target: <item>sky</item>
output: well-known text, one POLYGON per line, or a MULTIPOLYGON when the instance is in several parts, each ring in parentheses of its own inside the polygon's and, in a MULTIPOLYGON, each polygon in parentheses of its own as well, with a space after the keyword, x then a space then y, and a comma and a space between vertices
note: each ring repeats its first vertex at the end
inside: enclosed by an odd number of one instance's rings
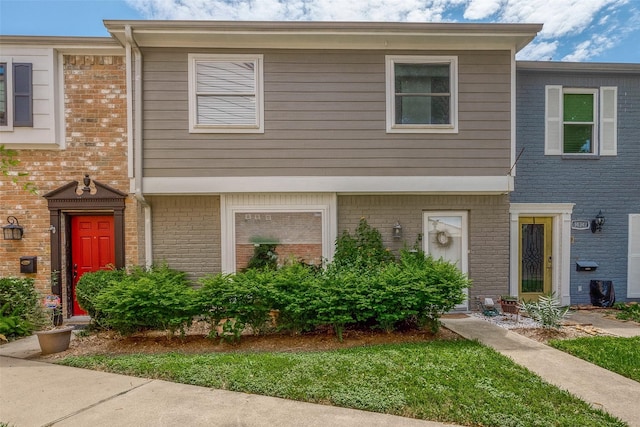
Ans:
POLYGON ((0 35, 93 36, 108 36, 102 20, 186 20, 313 21, 459 22, 476 23, 543 23, 544 27, 535 40, 516 56, 520 60, 640 63, 640 0, 0 0, 0 35))

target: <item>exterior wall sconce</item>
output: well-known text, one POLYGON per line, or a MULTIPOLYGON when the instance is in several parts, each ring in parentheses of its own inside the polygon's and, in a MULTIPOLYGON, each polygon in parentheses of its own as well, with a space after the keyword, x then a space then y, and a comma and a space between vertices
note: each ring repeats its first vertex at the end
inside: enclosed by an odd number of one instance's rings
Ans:
POLYGON ((603 226, 605 222, 605 218, 600 209, 599 213, 598 213, 595 218, 591 222, 590 230, 591 228, 592 233, 594 233, 597 231, 602 231, 602 226, 603 226))
POLYGON ((402 238, 402 227, 399 222, 398 220, 394 226, 393 226, 392 230, 392 234, 393 238, 397 240, 402 238))
POLYGON ((23 227, 19 225, 17 218, 13 216, 10 216, 7 218, 8 224, 2 227, 3 231, 4 240, 21 240, 23 236, 23 227))

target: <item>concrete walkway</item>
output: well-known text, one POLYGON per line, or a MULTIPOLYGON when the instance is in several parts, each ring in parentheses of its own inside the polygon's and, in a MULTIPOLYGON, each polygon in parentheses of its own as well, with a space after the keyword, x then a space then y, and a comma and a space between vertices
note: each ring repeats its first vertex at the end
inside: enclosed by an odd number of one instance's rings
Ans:
MULTIPOLYGON (((632 427, 640 427, 640 383, 617 374, 518 334, 499 327, 481 319, 473 317, 454 319, 443 319, 444 326, 468 339, 476 340, 494 349, 535 373, 548 382, 575 395, 595 407, 603 410, 625 421, 632 427)), ((592 325, 612 335, 630 337, 640 335, 640 326, 632 322, 624 323, 603 318, 600 314, 580 311, 569 317, 571 322, 586 325, 592 325)))

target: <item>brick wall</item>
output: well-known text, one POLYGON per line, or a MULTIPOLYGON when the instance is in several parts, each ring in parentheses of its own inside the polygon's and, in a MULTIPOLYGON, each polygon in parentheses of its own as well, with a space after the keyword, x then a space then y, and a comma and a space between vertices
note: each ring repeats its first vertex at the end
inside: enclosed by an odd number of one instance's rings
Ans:
MULTIPOLYGON (((17 151, 20 164, 16 169, 29 174, 19 182, 29 181, 37 186, 39 195, 31 195, 12 183, 9 177, 0 176, 0 224, 5 225, 6 215, 16 216, 26 231, 22 241, 0 241, 0 276, 19 276, 19 256, 35 254, 38 258, 38 274, 34 275, 38 288, 45 292, 49 291, 50 260, 49 213, 46 200, 40 196, 73 180, 81 182, 85 173, 94 179, 124 192, 128 192, 129 184, 127 168, 127 128, 125 62, 122 56, 63 56, 64 82, 64 100, 65 138, 66 147, 62 150, 26 149, 17 151)), ((125 253, 127 265, 138 264, 137 237, 137 206, 133 198, 127 198, 125 211, 126 241, 125 253)))
MULTIPOLYGON (((397 251, 406 247, 411 248, 418 240, 418 235, 423 232, 423 211, 455 210, 468 212, 469 226, 469 276, 473 281, 473 285, 469 292, 471 300, 475 295, 486 295, 495 296, 508 293, 509 261, 509 196, 416 196, 410 195, 366 196, 338 196, 338 231, 348 230, 352 234, 363 216, 370 224, 381 232, 385 246, 397 251), (395 241, 392 236, 392 227, 398 220, 403 228, 403 238, 395 241)), ((472 303, 469 308, 474 308, 472 303)))
POLYGON ((220 198, 216 196, 153 196, 146 198, 152 207, 153 253, 154 264, 165 262, 172 268, 187 272, 190 280, 196 280, 206 274, 221 272, 220 207, 220 198))

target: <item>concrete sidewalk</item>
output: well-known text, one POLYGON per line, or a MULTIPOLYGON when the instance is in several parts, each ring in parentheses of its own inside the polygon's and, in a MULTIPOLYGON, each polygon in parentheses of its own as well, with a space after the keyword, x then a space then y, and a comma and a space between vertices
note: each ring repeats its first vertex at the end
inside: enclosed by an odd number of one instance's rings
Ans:
POLYGON ((40 353, 35 336, 0 346, 0 421, 16 427, 49 426, 108 427, 127 426, 177 426, 308 427, 387 427, 439 427, 452 425, 376 413, 227 391, 75 368, 23 359, 40 353))
MULTIPOLYGON (((518 334, 499 327, 481 319, 473 317, 456 319, 450 318, 441 320, 445 327, 468 339, 476 340, 494 349, 535 373, 548 382, 571 393, 595 407, 603 410, 625 421, 632 427, 640 427, 640 383, 627 378, 518 334)), ((569 318, 574 322, 593 325, 612 335, 627 337, 640 335, 640 326, 633 323, 623 323, 603 318, 599 315, 579 312, 569 318)))

